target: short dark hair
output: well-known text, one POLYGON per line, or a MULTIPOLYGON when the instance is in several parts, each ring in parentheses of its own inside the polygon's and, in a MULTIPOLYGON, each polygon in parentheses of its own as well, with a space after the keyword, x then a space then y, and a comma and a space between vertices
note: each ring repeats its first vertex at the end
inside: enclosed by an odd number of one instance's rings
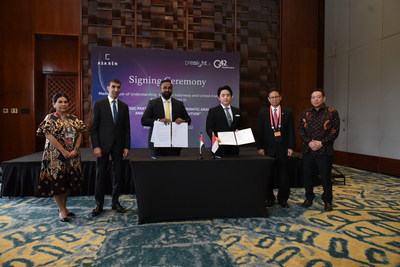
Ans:
POLYGON ((278 93, 281 97, 281 91, 279 89, 275 88, 270 88, 268 91, 268 98, 270 94, 270 93, 274 92, 278 92, 278 93))
POLYGON ((114 78, 110 80, 109 79, 108 86, 112 85, 110 84, 113 83, 120 84, 121 86, 121 81, 117 79, 114 78))
POLYGON ((168 82, 172 84, 171 80, 169 79, 165 79, 161 81, 159 85, 161 87, 162 84, 166 82, 168 82))
POLYGON ((61 97, 65 97, 69 103, 69 99, 68 97, 65 93, 61 92, 57 92, 59 93, 54 94, 52 98, 52 103, 56 103, 59 98, 61 97))
POLYGON ((323 89, 319 88, 316 88, 312 90, 310 95, 314 93, 315 92, 321 92, 322 96, 325 97, 325 93, 323 89))
POLYGON ((222 90, 228 90, 230 93, 232 97, 233 95, 232 90, 228 85, 224 85, 226 86, 219 87, 217 92, 217 96, 219 97, 222 90))

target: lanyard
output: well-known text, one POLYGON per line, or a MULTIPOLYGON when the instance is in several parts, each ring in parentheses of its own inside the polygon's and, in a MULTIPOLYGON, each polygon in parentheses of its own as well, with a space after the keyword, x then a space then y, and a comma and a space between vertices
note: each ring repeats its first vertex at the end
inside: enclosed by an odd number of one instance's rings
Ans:
POLYGON ((277 129, 275 129, 273 115, 272 116, 273 111, 273 107, 271 105, 270 108, 270 118, 271 128, 275 131, 279 131, 281 127, 282 119, 282 108, 280 108, 280 112, 278 120, 278 125, 277 129))

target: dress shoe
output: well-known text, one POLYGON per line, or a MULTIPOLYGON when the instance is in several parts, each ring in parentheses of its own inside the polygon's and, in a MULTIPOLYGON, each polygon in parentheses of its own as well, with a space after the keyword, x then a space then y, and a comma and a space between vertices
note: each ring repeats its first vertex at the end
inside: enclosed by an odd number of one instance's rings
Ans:
POLYGON ((70 218, 69 217, 66 217, 59 220, 62 222, 70 222, 70 218))
POLYGON ((286 208, 290 207, 289 206, 287 202, 288 201, 283 201, 279 203, 281 206, 281 207, 286 208))
POLYGON ((95 208, 95 209, 92 210, 92 216, 94 217, 100 215, 103 210, 103 207, 99 205, 98 204, 95 208))
POLYGON ((332 211, 333 209, 332 203, 327 202, 326 204, 325 202, 324 209, 326 211, 332 211))
POLYGON ((301 205, 301 206, 306 208, 310 207, 313 203, 313 201, 308 199, 306 199, 301 205))
POLYGON ((274 205, 275 201, 273 200, 267 200, 266 202, 266 206, 269 207, 275 206, 274 205))
MULTIPOLYGON (((76 216, 76 214, 72 212, 69 212, 67 215, 67 216, 72 217, 76 216)), ((59 213, 59 210, 58 211, 59 213)))
POLYGON ((124 208, 119 204, 121 203, 117 203, 113 205, 112 208, 114 210, 115 210, 120 213, 124 213, 126 212, 125 208, 124 208))

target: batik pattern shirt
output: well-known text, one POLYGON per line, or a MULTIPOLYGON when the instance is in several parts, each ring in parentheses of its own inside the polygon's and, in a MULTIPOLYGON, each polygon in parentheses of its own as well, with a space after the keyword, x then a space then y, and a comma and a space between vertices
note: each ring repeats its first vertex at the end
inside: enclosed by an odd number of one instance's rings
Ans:
POLYGON ((340 121, 338 113, 334 108, 323 106, 317 110, 315 108, 303 111, 300 118, 298 125, 298 130, 301 137, 303 141, 303 146, 302 153, 310 153, 324 155, 333 155, 334 153, 333 145, 334 141, 338 136, 340 129, 340 121), (308 145, 312 140, 321 141, 323 146, 317 151, 313 151, 308 145))

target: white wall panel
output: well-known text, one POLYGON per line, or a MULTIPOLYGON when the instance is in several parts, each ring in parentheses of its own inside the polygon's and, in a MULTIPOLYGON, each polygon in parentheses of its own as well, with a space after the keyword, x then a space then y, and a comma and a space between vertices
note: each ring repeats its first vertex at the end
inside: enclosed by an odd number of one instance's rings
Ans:
POLYGON ((376 41, 380 40, 382 35, 382 0, 350 0, 350 49, 355 49, 376 41))
POLYGON ((398 0, 384 0, 383 3, 383 28, 382 26, 383 32, 383 36, 384 38, 395 34, 400 33, 400 1, 398 0))
POLYGON ((350 52, 349 63, 349 90, 348 131, 348 152, 371 155, 375 156, 379 156, 379 148, 381 132, 380 117, 380 105, 379 101, 381 88, 380 87, 380 72, 381 68, 380 61, 381 54, 380 41, 363 47, 350 52))
POLYGON ((380 97, 380 101, 379 105, 381 108, 380 114, 381 126, 380 132, 382 136, 380 151, 380 156, 390 158, 400 159, 400 34, 397 34, 389 38, 384 39, 382 43, 382 88, 381 92, 377 92, 380 97))

